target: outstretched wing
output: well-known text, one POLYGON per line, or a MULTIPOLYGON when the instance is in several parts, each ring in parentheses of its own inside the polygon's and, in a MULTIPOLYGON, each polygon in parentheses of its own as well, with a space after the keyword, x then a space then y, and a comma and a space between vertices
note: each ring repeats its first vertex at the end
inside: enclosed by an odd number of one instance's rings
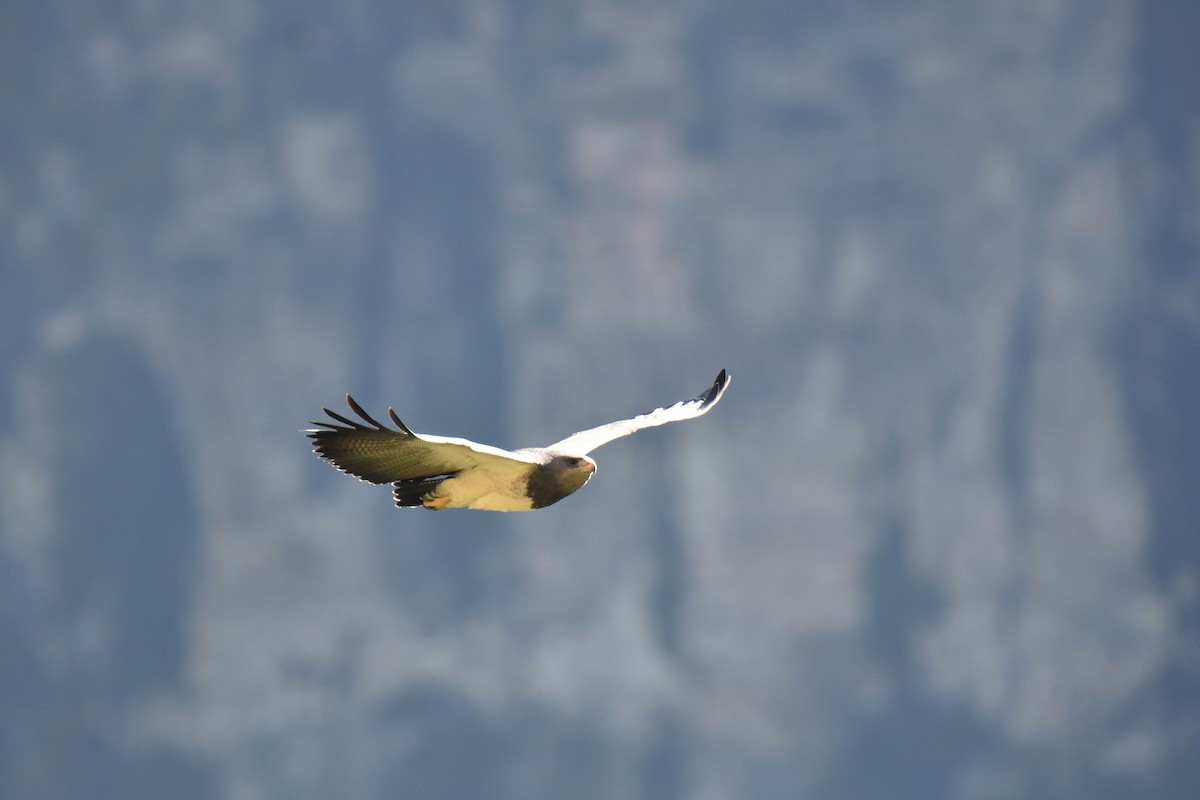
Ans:
POLYGON ((724 368, 717 376, 713 385, 696 398, 657 409, 627 420, 618 421, 576 433, 565 439, 545 449, 575 455, 584 455, 608 442, 646 428, 689 419, 703 415, 719 401, 731 380, 724 368))
POLYGON ((369 482, 377 484, 427 479, 432 477, 452 475, 466 470, 480 468, 497 473, 514 475, 528 471, 530 465, 539 463, 536 456, 512 452, 462 439, 414 434, 389 407, 388 412, 391 420, 399 430, 393 430, 376 421, 348 394, 345 399, 352 411, 368 424, 357 422, 328 409, 322 409, 336 423, 312 422, 320 428, 304 431, 314 444, 314 451, 342 471, 369 482))

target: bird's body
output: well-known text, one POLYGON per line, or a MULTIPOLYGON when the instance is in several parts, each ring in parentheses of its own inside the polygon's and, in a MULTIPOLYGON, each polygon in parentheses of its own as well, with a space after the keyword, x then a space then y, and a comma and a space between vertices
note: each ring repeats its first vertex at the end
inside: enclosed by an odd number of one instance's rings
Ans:
POLYGON ((455 438, 414 434, 389 407, 389 417, 399 430, 390 429, 373 419, 349 394, 346 399, 352 411, 364 421, 359 423, 328 409, 322 409, 335 423, 313 422, 322 428, 305 431, 315 445, 314 451, 342 471, 371 483, 391 483, 397 507, 422 506, 429 509, 468 508, 498 511, 526 511, 549 506, 581 488, 596 471, 596 463, 586 454, 605 443, 644 428, 703 415, 720 399, 730 379, 723 369, 712 386, 698 397, 624 420, 582 431, 546 448, 526 448, 510 451, 455 438))
POLYGON ((394 483, 397 506, 420 505, 432 509, 459 508, 463 507, 499 511, 529 511, 548 506, 582 487, 595 472, 596 464, 591 458, 548 453, 546 458, 525 466, 524 462, 514 461, 518 465, 514 470, 468 469, 437 481, 436 485, 426 491, 421 491, 429 481, 399 481, 394 483))

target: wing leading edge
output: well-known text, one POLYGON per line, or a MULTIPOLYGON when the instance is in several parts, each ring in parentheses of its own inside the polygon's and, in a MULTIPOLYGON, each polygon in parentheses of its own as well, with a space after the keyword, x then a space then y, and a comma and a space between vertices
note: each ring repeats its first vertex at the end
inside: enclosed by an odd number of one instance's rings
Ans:
POLYGON ((722 368, 711 387, 693 399, 678 402, 672 405, 658 408, 630 419, 610 423, 575 433, 545 449, 575 455, 585 455, 604 444, 643 429, 698 417, 706 413, 718 402, 729 385, 730 375, 722 368))

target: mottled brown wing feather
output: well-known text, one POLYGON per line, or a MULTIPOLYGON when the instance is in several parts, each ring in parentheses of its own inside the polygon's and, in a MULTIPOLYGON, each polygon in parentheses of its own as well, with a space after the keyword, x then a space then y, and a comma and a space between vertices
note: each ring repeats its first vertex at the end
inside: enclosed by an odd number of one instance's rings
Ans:
POLYGON ((525 453, 515 453, 461 439, 414 434, 389 407, 389 416, 400 430, 392 430, 373 419, 351 396, 346 395, 347 404, 367 425, 353 420, 326 408, 322 410, 335 422, 313 422, 318 428, 304 431, 313 443, 315 452, 340 470, 366 481, 379 484, 422 479, 458 473, 464 470, 481 468, 502 473, 526 472, 531 464, 540 462, 535 456, 525 453))

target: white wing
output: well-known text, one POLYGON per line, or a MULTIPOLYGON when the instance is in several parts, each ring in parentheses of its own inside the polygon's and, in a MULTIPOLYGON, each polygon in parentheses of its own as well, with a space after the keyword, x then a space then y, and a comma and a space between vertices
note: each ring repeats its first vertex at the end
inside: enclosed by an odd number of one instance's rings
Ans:
POLYGON ((376 484, 419 480, 455 474, 470 469, 482 469, 504 475, 523 474, 540 461, 535 453, 516 453, 462 439, 415 434, 404 425, 392 409, 388 409, 389 416, 400 430, 391 430, 375 420, 348 394, 346 400, 351 409, 371 427, 351 420, 326 408, 323 412, 340 424, 313 422, 323 428, 304 431, 314 443, 314 451, 342 471, 376 484))
POLYGON ((730 377, 726 371, 722 370, 711 387, 695 398, 657 409, 627 420, 618 421, 576 433, 546 448, 547 450, 582 456, 608 442, 631 434, 642 429, 694 418, 703 415, 718 402, 729 384, 730 377))

